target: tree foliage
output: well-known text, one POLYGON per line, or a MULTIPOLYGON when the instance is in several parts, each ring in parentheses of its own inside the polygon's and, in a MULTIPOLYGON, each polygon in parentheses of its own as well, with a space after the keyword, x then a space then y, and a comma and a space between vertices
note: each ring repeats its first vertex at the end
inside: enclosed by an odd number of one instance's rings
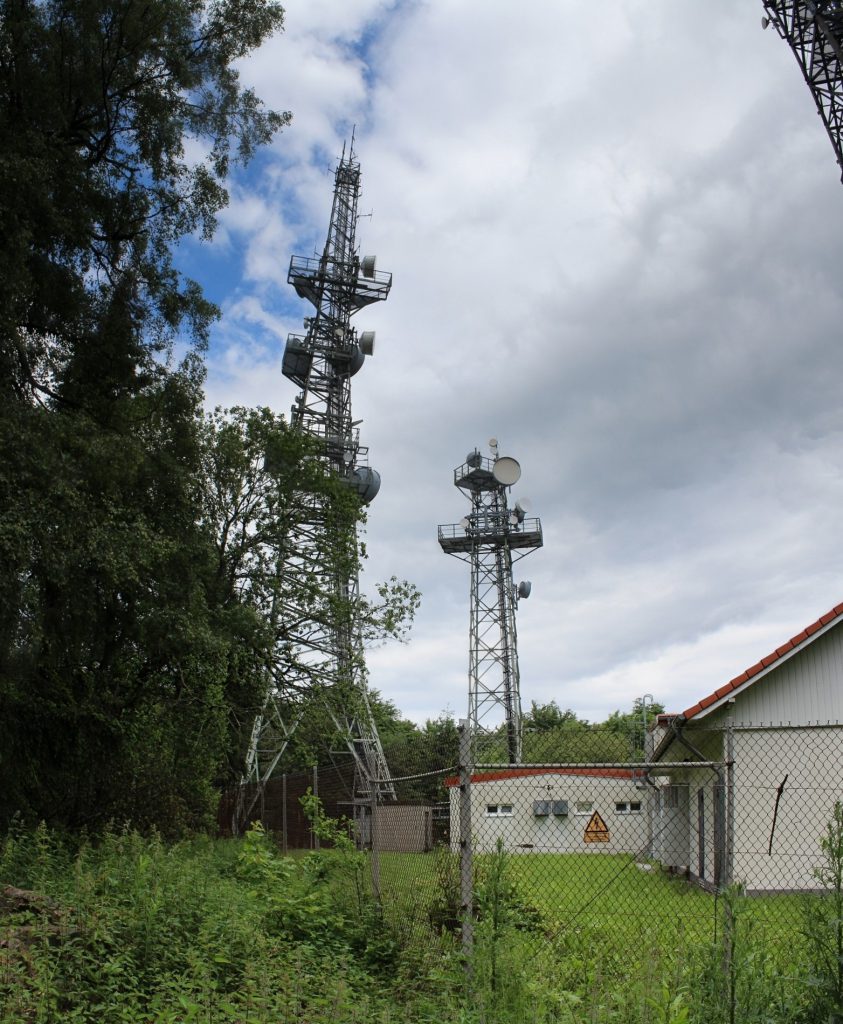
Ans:
POLYGON ((252 0, 1 0, 0 5, 0 339, 0 501, 0 716, 4 730, 0 822, 16 811, 66 826, 96 824, 113 815, 174 830, 204 825, 212 806, 212 781, 223 774, 236 737, 230 721, 251 683, 239 668, 259 647, 260 623, 220 599, 214 539, 200 512, 204 499, 201 350, 216 309, 174 267, 173 246, 188 233, 212 234, 215 215, 227 200, 224 183, 231 159, 245 159, 290 117, 266 110, 239 82, 234 64, 282 24, 280 5, 252 0), (180 364, 172 361, 175 340, 190 343, 180 364))
POLYGON ((245 159, 289 119, 289 115, 264 110, 252 91, 241 89, 234 64, 283 23, 278 3, 245 0, 2 0, 0 31, 0 234, 0 387, 7 398, 52 400, 106 416, 115 397, 141 391, 165 370, 157 360, 181 328, 203 343, 214 311, 194 282, 184 280, 173 265, 172 248, 181 237, 197 231, 209 238, 227 197, 223 182, 232 157, 245 159), (204 158, 187 157, 201 149, 204 158))
POLYGON ((3 449, 16 455, 4 460, 0 494, 6 513, 0 544, 6 572, 0 582, 0 620, 4 624, 0 652, 0 715, 4 722, 2 807, 5 815, 18 809, 63 824, 78 825, 120 814, 142 822, 181 820, 196 826, 205 810, 223 723, 223 646, 215 630, 205 582, 211 550, 195 520, 197 441, 195 415, 197 382, 181 372, 127 403, 121 414, 134 429, 105 430, 84 414, 27 409, 0 417, 3 449))
MULTIPOLYGON (((299 722, 280 767, 289 771, 324 761, 328 751, 343 745, 328 707, 333 706, 339 716, 362 713, 359 693, 340 682, 327 691, 315 663, 307 661, 305 640, 312 629, 321 636, 325 621, 347 623, 372 641, 406 636, 420 598, 414 586, 394 579, 378 586, 374 603, 362 595, 338 603, 334 580, 350 578, 361 570, 361 552, 353 530, 362 513, 356 493, 330 471, 316 442, 267 409, 237 408, 208 415, 202 429, 204 487, 203 524, 211 535, 214 549, 212 588, 220 622, 217 632, 231 636, 237 661, 230 666, 229 682, 239 695, 232 723, 230 777, 240 770, 253 719, 261 711, 266 690, 272 686, 286 695, 288 718, 299 722), (290 555, 292 533, 304 506, 315 500, 332 517, 328 529, 314 531, 307 561, 319 563, 315 573, 290 555)), ((401 719, 395 706, 373 694, 369 702, 378 727, 389 731, 401 719)))
POLYGON ((527 732, 540 733, 561 729, 576 729, 588 727, 588 720, 581 719, 569 708, 562 711, 554 700, 544 705, 532 700, 530 711, 523 716, 523 727, 527 732))
MULTIPOLYGON (((523 759, 525 763, 538 763, 568 761, 574 763, 617 762, 640 761, 644 755, 645 719, 648 727, 664 709, 661 703, 648 701, 645 709, 642 698, 636 698, 629 712, 615 710, 602 722, 592 723, 580 717, 569 708, 562 710, 554 700, 544 704, 533 701, 530 710, 523 715, 523 759)), ((484 747, 484 757, 491 761, 506 760, 505 732, 502 727, 484 747)))
POLYGON ((291 673, 310 622, 353 622, 367 640, 403 636, 419 598, 414 588, 394 579, 379 588, 376 600, 343 600, 331 580, 353 578, 360 558, 354 527, 362 515, 357 498, 329 473, 310 442, 265 408, 202 414, 203 350, 216 309, 176 267, 174 252, 186 235, 209 239, 227 196, 225 184, 232 162, 245 161, 291 118, 267 108, 239 82, 236 64, 282 25, 283 9, 272 0, 0 0, 0 505, 0 718, 5 732, 0 754, 0 825, 16 812, 65 827, 95 826, 113 817, 174 832, 210 822, 216 788, 238 777, 251 724, 275 675, 291 673), (306 501, 319 501, 327 518, 323 549, 312 552, 322 574, 292 571, 287 552, 291 525, 306 501))

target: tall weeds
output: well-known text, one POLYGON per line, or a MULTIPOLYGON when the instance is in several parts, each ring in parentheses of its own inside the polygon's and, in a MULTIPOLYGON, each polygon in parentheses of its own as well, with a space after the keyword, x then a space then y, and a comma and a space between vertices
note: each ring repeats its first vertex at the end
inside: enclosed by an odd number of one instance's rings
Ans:
MULTIPOLYGON (((179 1024, 190 1021, 228 1024, 650 1024, 826 1024, 835 1014, 842 880, 843 812, 837 812, 822 849, 825 893, 806 900, 803 938, 776 927, 737 889, 719 903, 729 929, 706 941, 676 921, 631 921, 620 936, 595 919, 551 920, 526 897, 519 860, 502 849, 476 859, 476 942, 469 988, 455 942, 400 949, 371 897, 366 857, 356 850, 345 823, 329 821, 315 803, 308 808, 327 850, 285 858, 259 828, 240 841, 195 840, 174 845, 118 827, 96 838, 70 840, 42 828, 30 833, 13 829, 0 844, 0 1020, 5 1024, 122 1024, 179 1024), (15 886, 17 895, 2 895, 4 886, 15 886)), ((440 852, 438 862, 451 896, 431 912, 428 937, 454 926, 455 875, 452 855, 440 852)))
POLYGON ((822 860, 814 872, 817 881, 824 891, 819 895, 807 895, 803 902, 803 932, 807 940, 812 968, 810 979, 812 1007, 818 1021, 840 1024, 843 1019, 843 803, 837 801, 820 844, 822 860))

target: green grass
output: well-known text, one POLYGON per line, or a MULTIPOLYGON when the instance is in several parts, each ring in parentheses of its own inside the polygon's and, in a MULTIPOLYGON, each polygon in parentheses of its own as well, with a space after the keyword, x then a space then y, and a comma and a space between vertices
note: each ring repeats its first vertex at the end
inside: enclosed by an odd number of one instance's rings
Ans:
MULTIPOLYGON (((687 937, 702 941, 716 940, 721 918, 720 901, 712 894, 651 864, 649 871, 640 869, 631 855, 529 853, 510 856, 507 865, 522 894, 538 907, 544 917, 546 930, 556 933, 575 927, 603 927, 621 940, 646 927, 662 928, 666 923, 680 922, 687 937)), ((381 853, 381 887, 385 900, 396 906, 399 915, 424 915, 424 908, 433 902, 442 883, 442 854, 405 854, 381 853)), ((747 897, 746 904, 760 928, 789 935, 800 918, 800 897, 793 895, 747 897)), ((458 885, 457 855, 451 854, 451 884, 458 885)), ((490 855, 479 855, 474 859, 480 870, 490 855)))
MULTIPOLYGON (((811 1020, 811 968, 801 930, 803 901, 799 896, 733 897, 728 901, 656 868, 641 870, 629 855, 532 853, 504 855, 514 913, 491 938, 481 903, 472 1001, 481 1013, 504 1020, 558 1021, 705 1022, 729 1021, 732 1010, 743 1023, 786 1024, 811 1020), (497 947, 499 987, 492 997, 484 966, 490 958, 490 944, 497 947), (729 916, 734 921, 730 975, 724 973, 724 927, 729 916)), ((436 854, 381 854, 381 884, 387 916, 402 922, 405 934, 421 936, 445 884, 454 910, 458 905, 458 857, 443 850, 436 854)), ((475 857, 476 884, 481 888, 496 855, 475 857)))

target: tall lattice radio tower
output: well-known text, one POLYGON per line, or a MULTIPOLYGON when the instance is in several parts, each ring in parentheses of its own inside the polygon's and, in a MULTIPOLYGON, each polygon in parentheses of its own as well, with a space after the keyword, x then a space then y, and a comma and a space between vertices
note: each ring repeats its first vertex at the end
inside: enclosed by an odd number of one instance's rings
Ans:
MULTIPOLYGON (((245 824, 294 733, 304 702, 320 698, 356 763, 355 801, 395 797, 368 698, 361 626, 353 614, 359 598, 356 527, 339 518, 328 497, 302 491, 292 516, 285 550, 279 556, 278 572, 297 582, 289 606, 273 609, 274 617, 284 616, 284 663, 270 668, 264 707, 254 722, 235 818, 235 829, 245 824)), ((292 426, 315 440, 315 449, 327 468, 368 505, 380 488, 380 475, 368 466, 368 449, 360 443, 358 422, 352 419, 351 380, 374 350, 374 332, 357 333, 350 320, 360 309, 388 298, 392 274, 377 271, 374 256, 359 256, 355 239, 361 170, 351 142, 336 168, 330 226, 321 256, 291 258, 288 279, 300 297, 312 303, 313 313, 304 320, 305 332, 287 337, 281 372, 301 389, 292 408, 292 426)))
POLYGON ((489 441, 492 459, 484 458, 476 448, 454 472, 454 483, 471 501, 471 512, 457 524, 439 526, 438 539, 443 551, 471 564, 470 658, 469 675, 469 721, 475 762, 482 761, 487 753, 495 750, 499 733, 504 732, 509 764, 521 763, 521 720, 520 681, 517 648, 516 611, 519 598, 528 598, 531 586, 527 581, 514 585, 512 564, 544 544, 540 519, 527 517, 527 500, 517 501, 510 510, 507 496, 510 488, 520 480, 521 468, 515 459, 499 455, 496 438, 489 441))

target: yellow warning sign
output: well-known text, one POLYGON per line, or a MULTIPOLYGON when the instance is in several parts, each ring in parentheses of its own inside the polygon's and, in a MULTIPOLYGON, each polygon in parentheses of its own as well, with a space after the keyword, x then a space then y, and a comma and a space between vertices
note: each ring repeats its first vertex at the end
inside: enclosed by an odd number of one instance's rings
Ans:
POLYGON ((609 842, 610 838, 609 830, 604 821, 598 812, 594 811, 586 826, 584 834, 584 841, 587 843, 598 843, 609 842))

